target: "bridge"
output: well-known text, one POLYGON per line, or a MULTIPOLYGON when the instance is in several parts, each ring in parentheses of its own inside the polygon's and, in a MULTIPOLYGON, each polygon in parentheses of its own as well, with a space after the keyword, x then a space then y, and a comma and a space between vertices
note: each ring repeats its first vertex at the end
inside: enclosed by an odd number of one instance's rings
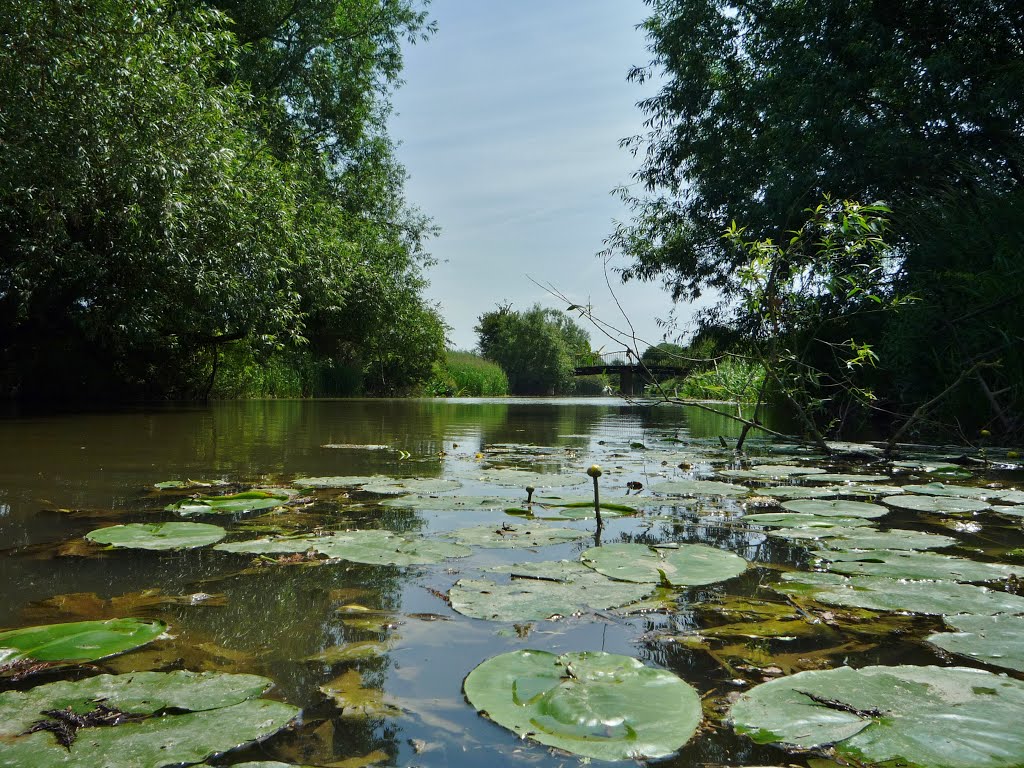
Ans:
POLYGON ((576 355, 574 359, 574 375, 578 376, 602 374, 619 375, 619 390, 622 395, 630 396, 642 394, 644 384, 649 383, 657 376, 686 376, 693 366, 681 365, 666 365, 662 364, 644 365, 635 358, 622 351, 602 354, 592 353, 576 355))

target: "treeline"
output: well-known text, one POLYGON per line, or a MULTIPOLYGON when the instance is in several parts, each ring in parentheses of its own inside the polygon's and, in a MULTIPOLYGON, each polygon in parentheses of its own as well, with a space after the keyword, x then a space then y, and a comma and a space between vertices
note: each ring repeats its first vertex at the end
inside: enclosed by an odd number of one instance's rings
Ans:
POLYGON ((809 416, 808 429, 827 437, 866 420, 901 429, 905 425, 972 441, 984 430, 1011 440, 1024 434, 1024 94, 1024 5, 1014 0, 893 0, 889 2, 698 0, 648 0, 653 10, 645 23, 652 63, 631 73, 634 79, 660 78, 660 91, 642 103, 650 131, 625 141, 644 159, 636 185, 622 192, 634 215, 611 235, 610 247, 632 259, 626 278, 665 279, 678 300, 692 300, 713 289, 725 300, 702 319, 705 326, 725 326, 743 337, 734 350, 768 366, 768 388, 809 416))
POLYGON ((402 392, 423 385, 444 353, 444 322, 422 295, 431 223, 404 202, 404 175, 386 130, 389 94, 399 80, 403 45, 432 33, 431 22, 409 0, 8 0, 0 17, 0 397, 113 399, 273 393, 332 394, 402 392))

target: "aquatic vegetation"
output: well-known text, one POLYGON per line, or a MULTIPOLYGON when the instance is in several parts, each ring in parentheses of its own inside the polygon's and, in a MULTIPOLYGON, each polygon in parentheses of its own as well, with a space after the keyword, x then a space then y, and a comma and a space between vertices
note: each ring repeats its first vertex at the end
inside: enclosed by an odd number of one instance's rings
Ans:
POLYGON ((497 525, 485 525, 459 529, 445 533, 442 537, 454 539, 459 544, 489 548, 510 548, 533 547, 570 542, 592 536, 589 532, 576 529, 558 528, 537 524, 518 524, 502 523, 497 525))
POLYGON ((951 631, 929 635, 926 641, 946 651, 991 665, 1024 672, 1024 617, 1011 615, 985 615, 964 614, 944 617, 944 622, 951 631))
POLYGON ((1024 732, 1018 726, 1024 716, 1024 682, 976 669, 904 666, 872 666, 859 669, 844 667, 822 671, 809 671, 761 684, 739 698, 729 712, 736 729, 760 743, 778 743, 804 748, 834 746, 838 753, 860 762, 881 763, 892 760, 932 768, 1008 768, 1019 765, 1024 751, 1024 732))
POLYGON ((165 507, 166 511, 174 512, 184 517, 202 514, 233 514, 277 507, 282 505, 291 497, 289 492, 281 490, 252 490, 235 494, 219 496, 198 496, 171 504, 165 507))
POLYGON ((694 689, 672 673, 650 668, 630 657, 597 652, 556 655, 545 651, 521 650, 490 658, 471 671, 463 684, 468 701, 491 720, 523 737, 585 757, 606 760, 657 758, 671 754, 693 736, 702 718, 700 698, 694 689))
POLYGON ((273 684, 269 679, 253 675, 179 672, 145 672, 114 676, 102 675, 72 682, 61 681, 38 686, 26 692, 11 691, 0 693, 0 765, 64 765, 68 766, 125 765, 152 766, 200 762, 212 756, 264 738, 287 726, 299 713, 298 707, 258 697, 273 684), (53 719, 40 721, 40 713, 53 719))
POLYGON ((312 552, 328 557, 371 564, 406 565, 436 563, 449 558, 467 557, 473 551, 463 545, 421 537, 406 537, 383 530, 357 530, 352 531, 270 538, 220 544, 215 549, 230 552, 250 554, 284 554, 312 552))
POLYGON ((737 576, 746 570, 748 562, 734 553, 704 545, 694 544, 670 544, 651 547, 639 544, 610 544, 588 549, 581 554, 581 563, 611 578, 622 581, 680 586, 688 586, 714 583, 737 576))
POLYGON ((181 522, 167 522, 165 523, 136 523, 116 525, 92 531, 86 534, 86 538, 94 543, 108 545, 114 548, 121 548, 155 550, 168 550, 203 547, 221 540, 226 534, 226 530, 219 526, 209 524, 181 522))
POLYGON ((28 627, 0 633, 0 666, 23 660, 54 662, 81 662, 94 661, 140 647, 156 639, 166 631, 167 627, 164 622, 130 618, 119 618, 102 621, 86 621, 28 627))

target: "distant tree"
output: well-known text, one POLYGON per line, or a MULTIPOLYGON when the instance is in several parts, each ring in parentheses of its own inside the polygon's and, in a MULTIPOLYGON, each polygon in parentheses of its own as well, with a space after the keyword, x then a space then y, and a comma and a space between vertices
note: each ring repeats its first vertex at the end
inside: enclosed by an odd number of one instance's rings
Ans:
POLYGON ((535 395, 566 394, 574 390, 573 366, 575 356, 590 353, 588 333, 562 312, 537 305, 524 312, 515 311, 507 304, 480 316, 475 330, 478 335, 478 348, 481 355, 499 364, 508 376, 510 392, 514 394, 535 395))
POLYGON ((681 365, 685 362, 684 358, 688 357, 688 350, 682 346, 672 343, 664 342, 656 345, 649 346, 644 352, 641 357, 641 361, 644 365, 651 366, 662 366, 681 365))

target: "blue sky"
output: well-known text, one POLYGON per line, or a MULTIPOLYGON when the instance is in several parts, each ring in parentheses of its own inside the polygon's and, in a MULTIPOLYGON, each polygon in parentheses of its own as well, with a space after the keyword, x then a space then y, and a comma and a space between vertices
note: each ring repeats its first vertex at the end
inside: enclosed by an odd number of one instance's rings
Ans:
MULTIPOLYGON (((645 17, 647 8, 641 0, 433 0, 429 10, 440 26, 436 36, 407 50, 403 87, 395 94, 391 133, 402 143, 397 154, 408 170, 407 199, 435 220, 443 232, 429 246, 441 263, 430 271, 429 297, 441 304, 455 348, 474 348, 476 317, 507 301, 522 310, 537 302, 560 309, 565 306, 529 280, 552 284, 577 303, 591 303, 599 316, 621 326, 623 320, 606 286, 599 252, 615 221, 628 215, 611 189, 630 181, 638 160, 617 145, 621 138, 640 132, 643 117, 635 104, 652 90, 625 81, 630 66, 648 62, 643 33, 635 28, 645 17)), ((664 332, 654 321, 667 316, 672 304, 659 283, 621 285, 613 275, 614 291, 642 339, 659 342, 664 332)), ((599 332, 590 331, 595 348, 607 342, 599 332)))

